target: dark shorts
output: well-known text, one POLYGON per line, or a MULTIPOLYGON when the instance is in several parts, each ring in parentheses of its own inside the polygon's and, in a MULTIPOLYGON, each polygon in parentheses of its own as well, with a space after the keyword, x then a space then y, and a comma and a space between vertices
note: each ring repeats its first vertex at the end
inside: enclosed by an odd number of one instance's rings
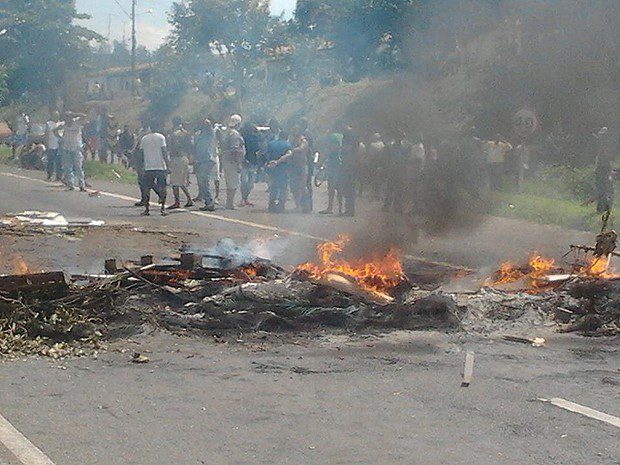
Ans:
POLYGON ((166 189, 167 181, 167 172, 164 170, 146 170, 143 175, 144 187, 148 189, 152 189, 157 192, 161 192, 166 189))

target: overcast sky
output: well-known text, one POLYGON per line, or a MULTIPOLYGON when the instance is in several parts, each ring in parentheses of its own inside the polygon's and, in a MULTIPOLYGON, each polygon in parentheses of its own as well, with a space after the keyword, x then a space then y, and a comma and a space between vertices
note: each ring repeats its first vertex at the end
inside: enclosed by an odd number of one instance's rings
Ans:
MULTIPOLYGON (((122 40, 124 31, 128 41, 131 33, 129 19, 123 10, 129 14, 131 7, 131 0, 77 0, 77 8, 79 12, 91 14, 92 19, 81 23, 107 37, 109 30, 111 39, 122 40)), ((138 44, 145 45, 150 49, 156 49, 161 43, 168 32, 167 14, 174 0, 138 0, 137 33, 138 44), (146 13, 150 9, 154 13, 146 13)), ((273 14, 279 15, 283 10, 289 17, 295 9, 296 0, 271 0, 271 9, 273 14)))

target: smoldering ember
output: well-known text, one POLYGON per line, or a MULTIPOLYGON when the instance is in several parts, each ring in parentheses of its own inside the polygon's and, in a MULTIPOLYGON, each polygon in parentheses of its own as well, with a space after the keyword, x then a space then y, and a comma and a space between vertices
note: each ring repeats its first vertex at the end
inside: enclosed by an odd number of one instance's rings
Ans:
POLYGON ((620 2, 613 0, 7 0, 0 5, 0 465, 334 464, 513 465, 517 463, 619 465, 620 452, 620 252, 617 228, 620 133, 620 2))

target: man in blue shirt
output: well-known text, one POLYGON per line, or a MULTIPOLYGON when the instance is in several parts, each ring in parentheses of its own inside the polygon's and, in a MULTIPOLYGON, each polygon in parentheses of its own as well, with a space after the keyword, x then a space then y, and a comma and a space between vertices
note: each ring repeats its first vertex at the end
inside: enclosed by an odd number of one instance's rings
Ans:
POLYGON ((288 140, 288 134, 281 132, 278 139, 271 141, 267 147, 267 165, 269 177, 269 204, 268 211, 274 213, 283 213, 285 210, 285 204, 287 196, 289 162, 288 160, 292 154, 292 147, 288 140))

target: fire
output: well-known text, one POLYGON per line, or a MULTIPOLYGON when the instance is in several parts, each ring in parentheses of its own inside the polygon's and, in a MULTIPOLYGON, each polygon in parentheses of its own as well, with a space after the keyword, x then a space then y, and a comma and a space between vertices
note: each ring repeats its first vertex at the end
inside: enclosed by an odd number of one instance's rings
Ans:
POLYGON ((550 272, 556 269, 555 260, 544 257, 536 253, 531 256, 527 265, 521 267, 509 262, 503 263, 493 277, 493 279, 487 280, 486 285, 492 286, 495 285, 515 282, 525 278, 529 278, 533 286, 537 285, 537 280, 545 276, 550 272))
POLYGON ((27 263, 20 257, 15 257, 13 260, 13 274, 20 275, 24 275, 29 273, 29 267, 27 263))
POLYGON ((584 274, 591 277, 595 277, 601 279, 613 279, 620 278, 620 274, 614 273, 613 270, 610 259, 606 257, 592 257, 590 260, 588 265, 580 269, 580 274, 584 274))
POLYGON ((620 278, 620 274, 614 273, 609 260, 607 257, 591 257, 586 264, 581 264, 572 268, 571 271, 567 271, 557 266, 554 259, 544 257, 536 253, 530 259, 527 265, 521 266, 508 262, 502 264, 497 272, 489 279, 484 284, 491 287, 503 284, 511 283, 523 280, 529 284, 532 288, 540 290, 551 285, 548 278, 552 275, 556 275, 560 278, 557 282, 575 277, 587 277, 601 279, 611 279, 620 278))
POLYGON ((257 277, 258 275, 258 271, 255 267, 250 265, 250 266, 243 267, 241 268, 244 273, 250 278, 252 279, 257 277))
POLYGON ((364 290, 383 296, 406 279, 400 259, 400 253, 395 249, 390 249, 385 256, 377 256, 367 259, 346 260, 336 256, 344 251, 351 238, 345 235, 339 235, 335 241, 322 243, 317 246, 317 252, 320 260, 320 264, 306 263, 297 267, 297 271, 308 273, 312 279, 329 279, 334 275, 343 275, 353 280, 364 290))

